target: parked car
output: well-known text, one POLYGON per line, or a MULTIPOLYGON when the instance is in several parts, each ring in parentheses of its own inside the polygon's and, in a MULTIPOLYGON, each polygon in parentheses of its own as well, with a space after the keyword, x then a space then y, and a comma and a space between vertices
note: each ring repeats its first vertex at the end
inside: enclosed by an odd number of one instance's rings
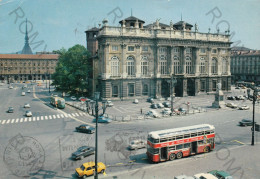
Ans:
POLYGON ((30 104, 28 103, 27 102, 24 106, 24 108, 30 108, 30 104))
POLYGON ((156 109, 158 108, 158 105, 157 104, 153 104, 152 103, 151 108, 156 109))
POLYGON ((230 100, 235 100, 235 97, 233 96, 228 96, 227 99, 230 100))
POLYGON ((7 112, 9 113, 13 113, 14 112, 14 108, 13 107, 9 107, 7 112))
POLYGON ((30 93, 32 91, 28 90, 27 93, 30 93))
MULTIPOLYGON (((86 162, 88 163, 83 163, 80 168, 76 168, 75 171, 76 169, 76 176, 82 178, 82 177, 85 178, 85 177, 93 175, 95 171, 95 162, 86 162)), ((106 167, 104 163, 100 162, 98 162, 97 165, 97 173, 104 173, 106 169, 106 167)))
POLYGON ((147 144, 145 140, 138 139, 140 140, 135 140, 131 141, 128 147, 128 149, 133 150, 143 148, 145 148, 147 144))
POLYGON ((186 113, 187 110, 183 108, 179 108, 178 111, 182 113, 186 113))
POLYGON ((251 119, 242 119, 239 123, 240 126, 252 126, 253 122, 251 119))
POLYGON ((213 175, 209 173, 200 173, 193 176, 197 179, 219 179, 213 175))
POLYGON ((25 92, 21 92, 23 93, 20 95, 25 96, 25 92))
POLYGON ((80 96, 79 101, 83 101, 84 102, 88 100, 89 99, 85 97, 81 97, 80 96))
POLYGON ((88 125, 84 124, 81 125, 75 128, 77 132, 90 133, 90 134, 95 132, 95 128, 92 127, 88 125))
POLYGON ((85 146, 81 146, 83 147, 79 147, 76 152, 72 153, 72 154, 71 158, 75 160, 80 159, 82 159, 87 156, 91 155, 95 153, 95 148, 93 147, 85 146))
POLYGON ((112 101, 107 101, 106 104, 108 107, 112 107, 114 104, 113 105, 112 101))
POLYGON ((171 104, 168 102, 163 102, 162 105, 163 103, 164 107, 171 107, 171 104))
POLYGON ((156 111, 152 110, 150 110, 145 114, 148 116, 157 118, 158 116, 159 118, 159 115, 156 111))
POLYGON ((26 111, 25 116, 27 117, 31 117, 32 116, 32 112, 30 111, 26 111))
POLYGON ((154 103, 154 99, 152 97, 148 97, 150 98, 147 98, 147 102, 154 103))
POLYGON ((9 89, 13 89, 13 86, 9 86, 9 89))
POLYGON ((158 103, 157 106, 159 108, 164 108, 164 105, 162 103, 158 103))
MULTIPOLYGON (((98 119, 98 123, 108 123, 112 122, 112 119, 109 118, 104 116, 99 116, 98 119)), ((96 122, 96 118, 95 119, 94 117, 93 122, 96 122)))
POLYGON ((71 99, 74 101, 76 101, 77 98, 75 96, 71 96, 71 99))
POLYGON ((171 113, 172 113, 170 108, 165 108, 162 110, 162 114, 165 115, 171 115, 171 113))
POLYGON ((233 177, 228 173, 224 171, 212 170, 214 171, 207 172, 215 176, 219 179, 233 179, 233 177))
POLYGON ((249 110, 250 108, 250 107, 246 105, 241 105, 243 106, 239 106, 238 109, 243 110, 249 110))
POLYGON ((139 103, 138 99, 135 99, 133 103, 138 104, 139 103))
POLYGON ((233 103, 226 103, 226 106, 232 108, 237 108, 237 105, 233 103))

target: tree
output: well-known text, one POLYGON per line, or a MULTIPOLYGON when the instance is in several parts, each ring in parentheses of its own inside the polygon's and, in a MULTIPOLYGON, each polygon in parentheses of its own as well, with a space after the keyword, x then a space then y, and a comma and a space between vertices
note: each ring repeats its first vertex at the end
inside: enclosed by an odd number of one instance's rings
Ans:
POLYGON ((55 73, 52 76, 53 81, 53 85, 55 85, 57 90, 59 90, 63 92, 70 92, 76 94, 83 94, 89 95, 91 91, 91 84, 88 84, 88 80, 91 76, 92 72, 91 57, 87 50, 84 46, 80 45, 75 45, 67 50, 63 48, 57 51, 54 52, 58 54, 59 54, 59 60, 57 64, 55 73))

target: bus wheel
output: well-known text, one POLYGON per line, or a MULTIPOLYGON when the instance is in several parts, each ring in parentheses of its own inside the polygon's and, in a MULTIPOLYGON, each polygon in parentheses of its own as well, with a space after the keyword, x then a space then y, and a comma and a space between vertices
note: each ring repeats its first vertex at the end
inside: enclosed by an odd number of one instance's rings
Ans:
POLYGON ((177 159, 178 159, 182 158, 182 154, 183 153, 179 152, 177 154, 177 159))
POLYGON ((170 154, 169 158, 171 161, 175 159, 176 155, 173 153, 171 154, 170 154))
POLYGON ((205 147, 204 152, 207 153, 209 152, 209 147, 205 147))

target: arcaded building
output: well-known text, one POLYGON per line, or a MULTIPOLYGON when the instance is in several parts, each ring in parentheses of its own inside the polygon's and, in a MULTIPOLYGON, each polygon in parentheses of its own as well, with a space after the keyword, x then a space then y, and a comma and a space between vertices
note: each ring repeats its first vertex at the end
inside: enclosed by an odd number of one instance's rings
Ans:
POLYGON ((145 22, 135 17, 131 16, 119 22, 120 27, 109 26, 107 20, 103 20, 103 25, 98 29, 86 30, 87 42, 98 42, 98 48, 93 50, 94 45, 87 47, 90 52, 96 51, 97 55, 94 65, 94 87, 93 91, 101 91, 102 97, 108 99, 126 99, 148 97, 168 97, 175 92, 175 96, 194 96, 200 94, 212 93, 216 90, 217 82, 222 82, 222 90, 228 92, 231 88, 230 59, 230 47, 229 34, 211 33, 200 33, 196 24, 194 30, 192 25, 183 21, 178 22, 174 24, 170 21, 170 25, 159 23, 158 19, 155 23, 144 26, 145 22), (176 78, 176 84, 170 83, 176 78))

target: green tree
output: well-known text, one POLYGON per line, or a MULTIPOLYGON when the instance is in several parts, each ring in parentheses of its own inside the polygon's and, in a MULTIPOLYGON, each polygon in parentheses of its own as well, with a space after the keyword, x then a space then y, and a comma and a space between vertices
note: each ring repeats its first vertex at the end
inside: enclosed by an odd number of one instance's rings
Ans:
POLYGON ((91 91, 91 84, 88 84, 88 79, 90 79, 92 72, 91 57, 87 50, 84 46, 80 45, 75 45, 67 50, 63 48, 57 51, 54 52, 58 54, 59 54, 59 60, 57 64, 55 73, 52 76, 53 81, 53 85, 55 85, 57 90, 64 92, 71 92, 75 94, 82 94, 89 95, 91 91))

